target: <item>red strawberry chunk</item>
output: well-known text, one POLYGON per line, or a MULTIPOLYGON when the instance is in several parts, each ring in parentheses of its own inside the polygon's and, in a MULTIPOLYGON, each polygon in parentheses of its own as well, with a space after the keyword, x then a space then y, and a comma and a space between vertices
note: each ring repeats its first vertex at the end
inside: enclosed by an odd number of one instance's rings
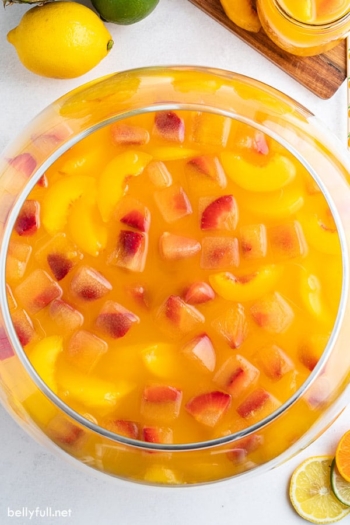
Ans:
POLYGON ((59 281, 63 279, 73 267, 73 263, 65 254, 61 253, 51 253, 47 255, 47 261, 50 268, 53 274, 57 281, 59 281))
POLYGON ((168 428, 162 427, 147 426, 142 429, 142 436, 144 441, 151 443, 156 443, 171 444, 173 441, 172 434, 172 430, 168 428))
POLYGON ((236 202, 232 195, 224 195, 210 203, 204 210, 201 217, 201 230, 234 230, 236 227, 238 219, 238 210, 236 202))
POLYGON ((159 246, 161 257, 166 260, 173 261, 179 260, 184 258, 188 258, 193 256, 200 251, 201 247, 200 243, 195 239, 190 238, 173 234, 168 232, 164 232, 160 237, 159 246))
POLYGON ((12 320, 18 339, 22 346, 25 346, 31 341, 35 334, 35 331, 31 320, 27 313, 23 310, 16 309, 12 314, 12 320))
POLYGON ((148 402, 155 403, 162 403, 177 402, 182 396, 182 392, 174 387, 166 385, 152 385, 145 388, 143 392, 143 399, 148 402))
POLYGON ((92 301, 97 300, 103 297, 112 289, 112 286, 107 279, 94 269, 95 268, 82 266, 74 276, 71 282, 71 290, 76 296, 85 301, 92 301))
POLYGON ((201 304, 209 301, 215 298, 215 294, 214 290, 210 286, 210 285, 205 282, 195 282, 186 290, 184 298, 185 302, 192 305, 201 304))
POLYGON ((108 301, 103 307, 96 320, 96 327, 105 334, 114 339, 124 337, 134 324, 139 323, 139 318, 134 314, 126 309, 121 305, 112 301, 108 301))
POLYGON ((255 415, 259 411, 267 404, 271 397, 269 393, 265 389, 260 388, 255 390, 238 406, 237 411, 239 415, 243 418, 249 418, 255 415))
POLYGON ((188 197, 182 187, 178 185, 172 185, 170 186, 155 192, 154 197, 159 210, 166 222, 171 223, 180 219, 192 213, 192 208, 188 197))
POLYGON ((207 393, 201 394, 191 399, 186 405, 186 409, 191 416, 198 422, 206 426, 213 427, 218 423, 230 406, 231 401, 231 397, 229 394, 219 391, 213 391, 207 393))
POLYGON ((34 234, 38 229, 40 225, 40 206, 38 202, 34 200, 26 200, 23 205, 16 220, 14 228, 18 235, 23 236, 29 236, 34 234))
POLYGON ((143 272, 146 262, 148 246, 148 239, 147 234, 139 232, 125 230, 121 230, 119 236, 116 250, 114 251, 109 259, 109 263, 116 266, 122 267, 135 272, 143 272))
POLYGON ((185 127, 183 119, 178 116, 175 112, 171 111, 165 111, 156 113, 155 117, 153 133, 158 136, 168 141, 177 142, 181 143, 184 141, 185 131, 185 127))
POLYGON ((124 224, 130 227, 138 230, 142 232, 148 232, 150 225, 150 214, 147 208, 143 214, 141 210, 135 209, 125 214, 120 220, 124 224))
POLYGON ((18 171, 22 173, 28 177, 32 174, 36 167, 37 163, 33 156, 29 153, 22 153, 13 158, 8 160, 9 164, 18 171))
POLYGON ((117 434, 133 439, 138 439, 139 431, 138 424, 132 421, 119 419, 105 423, 105 427, 109 430, 117 434))

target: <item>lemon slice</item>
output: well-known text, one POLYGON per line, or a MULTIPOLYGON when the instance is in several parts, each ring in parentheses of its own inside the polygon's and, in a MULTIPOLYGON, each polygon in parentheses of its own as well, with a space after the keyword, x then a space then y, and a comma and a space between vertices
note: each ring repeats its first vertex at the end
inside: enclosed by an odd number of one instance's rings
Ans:
POLYGON ((331 478, 330 473, 333 456, 320 456, 318 457, 310 457, 298 466, 292 475, 290 483, 289 495, 292 504, 297 513, 303 518, 313 523, 324 524, 332 523, 340 520, 350 512, 350 508, 342 504, 334 495, 331 486, 331 478))
POLYGON ((346 481, 340 474, 336 465, 336 462, 334 458, 331 465, 331 486, 334 493, 338 500, 345 505, 350 507, 350 482, 346 481))

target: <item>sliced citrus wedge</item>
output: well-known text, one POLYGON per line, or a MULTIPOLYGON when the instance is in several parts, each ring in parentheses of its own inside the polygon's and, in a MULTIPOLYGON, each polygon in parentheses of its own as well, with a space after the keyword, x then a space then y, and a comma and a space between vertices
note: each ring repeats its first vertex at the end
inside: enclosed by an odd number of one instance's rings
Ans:
POLYGON ((340 474, 336 464, 335 458, 334 458, 331 465, 331 486, 334 494, 340 502, 345 505, 350 507, 350 482, 346 481, 340 474))
POLYGON ((290 483, 289 494, 292 505, 298 514, 304 519, 313 523, 324 524, 333 523, 340 520, 350 512, 350 508, 342 504, 334 495, 331 486, 331 478, 330 474, 331 466, 333 460, 333 456, 318 456, 309 458, 300 464, 295 470, 292 475, 290 483))
POLYGON ((338 469, 339 473, 346 481, 350 482, 350 429, 342 437, 337 445, 335 457, 336 465, 338 469))

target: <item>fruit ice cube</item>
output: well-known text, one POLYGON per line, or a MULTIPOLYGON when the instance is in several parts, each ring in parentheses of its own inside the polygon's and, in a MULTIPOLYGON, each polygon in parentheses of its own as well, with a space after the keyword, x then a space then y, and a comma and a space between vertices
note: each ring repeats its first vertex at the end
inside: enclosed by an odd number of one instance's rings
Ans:
POLYGON ((238 440, 234 442, 233 446, 227 453, 227 458, 235 463, 239 463, 242 459, 245 460, 248 454, 253 452, 259 448, 263 444, 264 440, 264 436, 257 434, 253 434, 238 440))
POLYGON ((124 146, 131 145, 143 145, 149 143, 149 132, 144 128, 137 126, 127 124, 123 123, 114 123, 110 129, 113 143, 124 146))
POLYGON ((147 258, 148 244, 148 235, 144 233, 126 230, 121 230, 118 239, 117 246, 108 259, 108 263, 113 266, 117 266, 135 272, 141 272, 144 270, 147 258))
POLYGON ((36 260, 44 267, 50 270, 57 281, 62 280, 70 271, 79 260, 83 257, 81 253, 77 248, 67 237, 65 233, 59 233, 54 236, 36 251, 35 256, 36 260))
POLYGON ((70 289, 73 295, 85 301, 92 301, 97 300, 105 296, 113 288, 109 281, 92 267, 81 266, 75 274, 70 284, 70 289))
POLYGON ((118 419, 116 420, 110 420, 106 422, 103 426, 108 430, 115 433, 128 438, 133 439, 138 439, 139 433, 139 427, 136 422, 122 419, 118 419))
POLYGON ((156 112, 152 134, 157 137, 168 141, 181 143, 184 141, 185 133, 185 125, 183 119, 176 114, 175 112, 171 111, 156 112))
POLYGON ((190 201, 182 187, 175 183, 174 185, 158 190, 154 193, 154 197, 159 210, 165 221, 171 223, 180 219, 192 213, 192 209, 190 201))
POLYGON ((280 406, 280 402, 275 398, 267 391, 262 388, 258 388, 249 394, 244 400, 237 408, 237 411, 240 416, 245 419, 255 418, 256 416, 261 419, 271 413, 280 406))
POLYGON ((23 277, 27 267, 28 262, 32 252, 32 247, 29 245, 24 243, 11 240, 9 244, 7 257, 6 264, 6 277, 9 282, 20 280, 23 277))
POLYGON ((148 177, 151 183, 158 188, 163 188, 171 186, 172 182, 172 177, 169 171, 164 162, 160 161, 151 161, 145 169, 145 173, 148 177))
POLYGON ((218 423, 230 406, 231 400, 231 396, 225 392, 217 391, 212 391, 204 393, 192 398, 186 405, 187 412, 199 423, 209 427, 213 427, 218 423))
POLYGON ((249 361, 239 354, 235 354, 226 360, 214 376, 214 380, 218 385, 226 390, 231 394, 232 398, 237 398, 248 389, 255 385, 257 383, 260 373, 258 369, 249 361))
POLYGON ((120 222, 130 227, 138 230, 142 232, 149 232, 150 222, 151 216, 149 210, 145 207, 143 207, 143 210, 138 209, 134 209, 127 212, 120 218, 120 222))
POLYGON ((159 243, 159 249, 161 257, 165 260, 170 261, 174 261, 182 259, 191 257, 195 255, 200 251, 201 247, 200 243, 195 239, 183 236, 172 234, 174 233, 165 232, 160 236, 159 243))
POLYGON ((96 365, 103 354, 107 352, 108 346, 106 342, 90 332, 83 330, 79 330, 71 337, 67 344, 65 354, 67 361, 72 364, 83 372, 90 373, 96 365))
POLYGON ((119 304, 112 301, 107 301, 99 313, 96 322, 96 327, 104 334, 114 339, 124 337, 131 328, 140 321, 136 315, 119 304))
POLYGON ((0 361, 3 361, 15 355, 14 352, 13 348, 9 340, 3 327, 1 325, 0 328, 0 361))
POLYGON ((249 225, 241 226, 239 233, 239 239, 241 250, 242 255, 244 259, 253 260, 265 257, 267 253, 267 233, 266 228, 264 224, 253 224, 249 225))
POLYGON ((29 199, 24 202, 16 220, 14 228, 17 234, 21 236, 30 236, 34 234, 38 229, 40 225, 40 205, 38 201, 29 199))
POLYGON ((307 246, 301 225, 298 221, 293 221, 268 228, 268 240, 275 260, 277 261, 289 259, 306 255, 307 250, 307 246))
POLYGON ((231 119, 223 116, 202 112, 198 112, 194 118, 192 132, 192 140, 197 143, 203 144, 207 146, 214 146, 225 147, 227 143, 231 126, 231 119))
POLYGON ((61 287, 43 270, 37 269, 28 275, 28 277, 17 286, 14 292, 17 299, 25 308, 31 314, 35 313, 49 305, 52 301, 61 297, 62 293, 61 287))
POLYGON ((83 324, 84 318, 82 314, 77 310, 67 303, 61 299, 56 299, 50 303, 49 310, 49 314, 52 320, 56 323, 58 327, 62 332, 64 334, 71 332, 77 329, 83 324))
MULTIPOLYGON (((201 229, 205 231, 210 230, 228 230, 230 231, 235 230, 238 219, 238 209, 236 201, 232 195, 224 195, 207 204, 202 213, 200 225, 201 229)), ((201 208, 201 201, 200 206, 201 208)))
POLYGON ((195 329, 200 324, 204 322, 204 316, 194 307, 187 304, 180 296, 170 295, 160 307, 156 315, 156 320, 159 327, 173 338, 179 338, 195 329))
POLYGON ((141 413, 147 420, 163 421, 165 422, 173 420, 178 417, 180 410, 182 398, 182 391, 172 386, 166 385, 153 384, 145 387, 142 394, 141 413))
POLYGON ((150 300, 148 292, 143 284, 134 284, 128 287, 127 286, 126 291, 131 298, 140 306, 144 308, 149 308, 150 306, 150 300))
POLYGON ((48 132, 39 134, 35 134, 31 136, 32 143, 38 151, 46 156, 52 153, 57 147, 60 144, 65 140, 72 134, 72 130, 66 123, 62 123, 54 126, 48 132))
POLYGON ((26 346, 35 336, 35 330, 32 321, 28 315, 24 310, 20 309, 16 309, 11 315, 13 325, 20 343, 22 346, 26 346))
POLYGON ((59 336, 48 336, 36 343, 30 350, 29 359, 33 367, 44 382, 53 392, 57 393, 57 384, 56 377, 57 359, 63 349, 63 339, 59 336))
POLYGON ((26 152, 20 154, 13 158, 8 159, 8 163, 17 171, 28 177, 33 173, 37 165, 37 162, 33 156, 30 153, 26 152))
POLYGON ((172 429, 165 427, 145 426, 142 430, 142 439, 147 442, 152 443, 170 444, 173 443, 173 438, 172 429))
POLYGON ((198 184, 200 185, 201 189, 206 188, 211 188, 215 187, 225 188, 227 184, 225 173, 219 160, 217 157, 209 155, 200 155, 189 160, 186 165, 186 172, 191 185, 198 184))
POLYGON ((200 369, 212 372, 214 371, 216 363, 216 353, 212 342, 208 335, 203 333, 193 338, 184 345, 181 350, 184 355, 193 362, 198 365, 200 369))
POLYGON ((184 296, 185 302, 192 305, 200 304, 205 303, 214 299, 215 297, 215 292, 208 283, 200 281, 192 283, 185 291, 184 296))
POLYGON ((300 361, 307 369, 311 371, 315 368, 327 345, 330 335, 328 334, 311 334, 310 336, 306 337, 299 343, 298 350, 298 357, 300 361))
POLYGON ((221 269, 223 270, 238 266, 239 262, 239 246, 237 238, 229 237, 222 237, 214 236, 216 237, 207 236, 202 239, 202 245, 201 260, 200 264, 201 268, 210 270, 221 269))
POLYGON ((65 417, 59 414, 49 421, 46 427, 46 431, 50 437, 54 441, 61 445, 69 446, 73 446, 80 442, 85 434, 84 430, 80 427, 70 421, 65 417))
POLYGON ((274 292, 274 293, 267 295, 253 304, 250 309, 251 314, 256 324, 260 327, 271 333, 275 333, 276 334, 285 332, 291 325, 294 319, 294 313, 291 307, 288 303, 278 292, 274 292))
POLYGON ((237 303, 219 315, 212 323, 213 328, 228 344, 232 348, 239 348, 246 339, 248 335, 248 325, 244 308, 241 304, 237 303))
POLYGON ((254 356, 256 362, 265 374, 269 378, 276 381, 280 379, 287 373, 295 368, 294 364, 291 358, 278 346, 274 344, 270 344, 259 349, 254 356))

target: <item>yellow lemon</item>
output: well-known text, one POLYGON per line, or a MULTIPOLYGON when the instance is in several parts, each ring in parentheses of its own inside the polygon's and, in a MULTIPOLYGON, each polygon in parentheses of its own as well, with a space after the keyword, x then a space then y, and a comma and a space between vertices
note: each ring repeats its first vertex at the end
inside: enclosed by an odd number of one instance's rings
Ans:
POLYGON ((111 36, 101 20, 91 9, 74 2, 54 2, 32 8, 24 14, 18 26, 10 31, 7 36, 8 41, 13 44, 23 65, 32 72, 42 76, 56 78, 72 78, 77 77, 87 72, 97 65, 107 54, 113 45, 111 36))

